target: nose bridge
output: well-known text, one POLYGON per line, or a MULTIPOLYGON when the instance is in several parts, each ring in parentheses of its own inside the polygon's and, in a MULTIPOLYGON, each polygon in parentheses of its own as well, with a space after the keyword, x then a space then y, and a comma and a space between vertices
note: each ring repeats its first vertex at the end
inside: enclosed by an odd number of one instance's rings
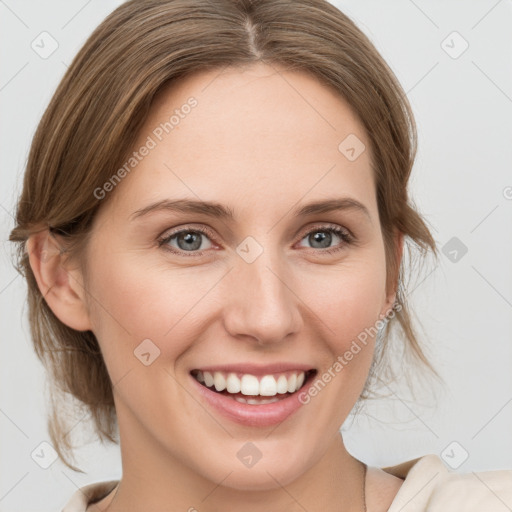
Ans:
POLYGON ((232 290, 231 306, 226 311, 226 327, 233 336, 250 336, 258 340, 260 344, 280 341, 290 334, 298 331, 301 321, 297 300, 292 291, 291 274, 288 267, 279 259, 279 255, 269 249, 264 249, 254 261, 250 262, 242 256, 236 261, 235 268, 231 274, 230 290, 232 290))

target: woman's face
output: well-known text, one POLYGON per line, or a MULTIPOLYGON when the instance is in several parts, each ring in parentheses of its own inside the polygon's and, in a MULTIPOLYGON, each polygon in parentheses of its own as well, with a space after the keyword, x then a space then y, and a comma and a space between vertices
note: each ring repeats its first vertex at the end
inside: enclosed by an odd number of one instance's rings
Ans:
POLYGON ((158 96, 139 137, 125 175, 116 187, 105 186, 105 202, 96 219, 87 253, 87 279, 84 283, 91 329, 98 339, 113 384, 125 465, 134 460, 140 468, 173 463, 206 479, 239 489, 263 489, 290 482, 315 464, 326 453, 363 388, 372 358, 374 339, 362 336, 388 309, 394 297, 387 297, 385 256, 367 135, 347 104, 311 76, 259 64, 248 68, 208 71, 189 77, 158 96), (228 369, 216 381, 235 373, 249 384, 267 374, 290 377, 294 370, 317 369, 316 379, 308 380, 301 394, 286 395, 288 407, 276 402, 269 405, 245 404, 207 389, 191 375, 192 370, 228 369), (310 385, 324 378, 318 392, 307 393, 310 385), (213 404, 214 399, 223 404, 224 410, 213 404))

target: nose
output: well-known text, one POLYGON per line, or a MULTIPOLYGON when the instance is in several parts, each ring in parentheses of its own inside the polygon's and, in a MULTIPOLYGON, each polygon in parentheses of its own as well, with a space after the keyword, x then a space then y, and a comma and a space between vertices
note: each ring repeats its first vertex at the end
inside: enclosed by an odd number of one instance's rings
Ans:
POLYGON ((299 332, 303 322, 300 307, 301 301, 294 292, 294 282, 288 265, 277 263, 276 258, 271 260, 264 251, 255 262, 248 263, 240 258, 230 275, 230 282, 226 283, 229 296, 224 309, 224 316, 225 328, 235 338, 250 338, 257 341, 261 345, 277 343, 299 332))

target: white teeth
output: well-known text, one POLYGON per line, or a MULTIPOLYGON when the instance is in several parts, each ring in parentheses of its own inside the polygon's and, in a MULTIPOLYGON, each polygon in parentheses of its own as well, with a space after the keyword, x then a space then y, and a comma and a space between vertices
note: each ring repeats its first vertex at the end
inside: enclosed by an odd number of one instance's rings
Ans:
POLYGON ((242 375, 241 384, 241 393, 245 395, 252 395, 254 396, 259 395, 259 383, 257 377, 250 375, 242 375))
POLYGON ((288 392, 292 392, 292 393, 297 389, 296 386, 297 379, 296 374, 292 374, 288 379, 288 392))
POLYGON ((247 403, 251 405, 257 405, 273 403, 279 401, 280 401, 280 399, 273 397, 275 398, 265 399, 247 399, 247 403))
POLYGON ((259 384, 259 394, 262 396, 275 396, 277 393, 277 384, 275 378, 271 375, 265 375, 261 380, 259 384))
POLYGON ((234 400, 241 403, 253 405, 259 405, 273 403, 280 401, 280 399, 275 397, 273 398, 267 399, 269 398, 263 399, 246 399, 242 397, 234 397, 234 400))
POLYGON ((211 387, 214 383, 214 379, 211 373, 206 371, 203 373, 204 377, 204 382, 207 387, 211 387))
MULTIPOLYGON (((306 377, 305 372, 294 372, 288 375, 282 374, 277 377, 273 375, 267 375, 263 376, 259 379, 255 375, 245 374, 240 379, 236 373, 228 373, 217 371, 212 373, 207 371, 199 371, 193 375, 198 381, 210 388, 214 386, 216 391, 220 392, 225 390, 229 393, 236 394, 240 393, 247 396, 263 396, 274 397, 278 394, 293 393, 300 389, 304 382, 306 377)), ((258 403, 263 403, 259 400, 258 403)))
POLYGON ((230 393, 234 393, 232 394, 239 393, 241 390, 241 384, 240 380, 234 373, 230 373, 227 378, 227 391, 230 393))
POLYGON ((214 381, 215 389, 218 391, 223 391, 226 387, 226 380, 224 376, 221 372, 215 372, 213 378, 214 376, 214 381))
POLYGON ((282 394, 287 393, 288 391, 288 382, 287 378, 283 375, 282 374, 279 378, 278 377, 276 389, 277 387, 277 393, 282 394))

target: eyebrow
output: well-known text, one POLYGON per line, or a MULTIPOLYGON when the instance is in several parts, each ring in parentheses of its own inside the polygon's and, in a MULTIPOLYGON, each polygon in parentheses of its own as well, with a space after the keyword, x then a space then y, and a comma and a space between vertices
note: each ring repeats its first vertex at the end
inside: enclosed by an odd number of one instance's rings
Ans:
MULTIPOLYGON (((234 214, 233 210, 219 203, 214 202, 182 199, 178 200, 162 200, 151 204, 134 212, 129 218, 133 220, 154 212, 168 211, 173 212, 202 214, 224 220, 234 220, 234 214)), ((322 213, 326 213, 334 211, 355 211, 363 213, 371 222, 371 217, 368 209, 360 202, 352 198, 345 197, 313 202, 292 210, 292 215, 299 217, 322 213)))

